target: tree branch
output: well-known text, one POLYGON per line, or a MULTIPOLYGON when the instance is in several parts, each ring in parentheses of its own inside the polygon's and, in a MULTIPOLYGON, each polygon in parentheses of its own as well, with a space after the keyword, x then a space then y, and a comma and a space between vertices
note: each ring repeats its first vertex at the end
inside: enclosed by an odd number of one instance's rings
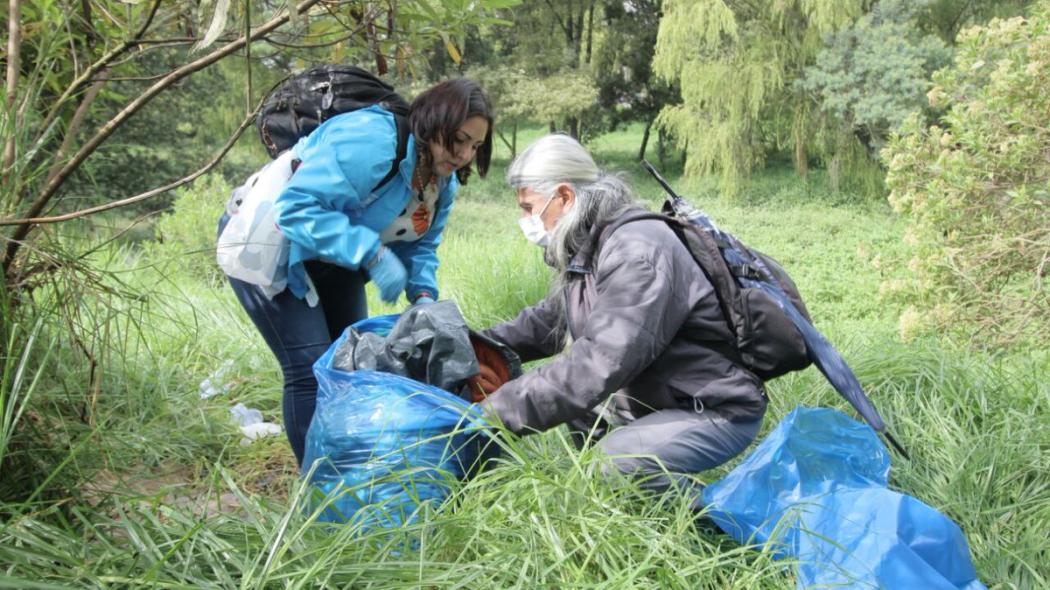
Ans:
POLYGON ((0 226, 23 225, 32 224, 36 225, 61 222, 137 203, 172 190, 186 184, 207 173, 216 166, 229 151, 247 128, 251 125, 263 104, 261 100, 255 108, 242 122, 220 151, 206 165, 189 175, 164 186, 152 189, 134 196, 93 207, 56 216, 19 219, 0 219, 0 226))
POLYGON ((16 122, 15 107, 20 68, 21 28, 20 0, 9 0, 9 8, 8 27, 9 33, 7 57, 6 82, 7 87, 6 100, 6 107, 8 111, 9 122, 8 136, 5 143, 2 168, 8 178, 7 182, 14 183, 13 175, 8 174, 15 161, 15 147, 17 135, 15 128, 16 122))
MULTIPOLYGON (((546 3, 550 8, 555 17, 558 24, 561 27, 567 38, 571 38, 571 32, 563 20, 555 5, 549 0, 545 0, 546 3)), ((570 13, 570 23, 571 21, 571 11, 570 13)))
POLYGON ((60 97, 53 103, 52 107, 43 123, 40 127, 41 133, 34 142, 34 149, 38 147, 51 124, 55 120, 69 98, 100 71, 108 66, 111 62, 137 43, 149 28, 159 9, 162 0, 155 0, 144 22, 134 35, 125 41, 91 65, 69 85, 60 97))
POLYGON ((101 90, 105 83, 104 79, 93 83, 85 94, 65 130, 63 140, 59 148, 53 157, 53 163, 46 177, 48 181, 54 177, 61 168, 62 163, 75 140, 78 131, 86 116, 91 105, 101 90))
MULTIPOLYGON (((108 122, 45 184, 37 198, 27 211, 26 219, 33 219, 45 208, 58 189, 92 152, 96 149, 128 119, 160 93, 176 82, 232 54, 243 47, 246 43, 262 37, 283 25, 289 20, 290 14, 287 10, 254 30, 249 36, 240 38, 190 63, 176 69, 146 90, 137 98, 130 103, 108 122)), ((34 222, 27 222, 18 226, 8 244, 2 263, 3 272, 6 277, 22 242, 34 226, 34 222)), ((305 0, 292 9, 297 13, 303 13, 321 0, 305 0)))

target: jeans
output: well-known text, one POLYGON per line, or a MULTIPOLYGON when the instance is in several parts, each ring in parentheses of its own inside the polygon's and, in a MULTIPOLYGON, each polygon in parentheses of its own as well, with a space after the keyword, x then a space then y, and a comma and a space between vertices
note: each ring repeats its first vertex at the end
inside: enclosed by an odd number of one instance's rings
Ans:
MULTIPOLYGON (((348 269, 319 261, 308 261, 306 269, 319 295, 319 304, 311 308, 305 300, 297 298, 287 289, 271 299, 267 298, 259 287, 234 278, 228 278, 236 296, 280 364, 284 380, 282 407, 285 431, 297 461, 301 465, 304 453, 306 435, 315 410, 318 385, 311 367, 349 325, 368 316, 364 285, 368 279, 364 271, 348 269)), ((224 214, 219 223, 220 234, 229 218, 224 214)))

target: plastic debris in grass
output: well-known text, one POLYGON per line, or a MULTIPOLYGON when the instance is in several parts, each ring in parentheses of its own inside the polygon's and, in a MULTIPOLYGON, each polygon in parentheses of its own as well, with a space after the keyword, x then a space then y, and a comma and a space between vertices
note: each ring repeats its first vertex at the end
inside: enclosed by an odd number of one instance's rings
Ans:
POLYGON ((261 411, 257 409, 247 407, 243 403, 239 403, 230 410, 234 420, 239 426, 241 431, 244 436, 241 441, 241 444, 248 444, 257 439, 269 436, 273 436, 281 434, 283 429, 280 425, 273 423, 264 421, 261 411))
POLYGON ((872 427, 854 420, 839 411, 822 408, 795 408, 743 462, 722 479, 704 488, 704 498, 710 518, 740 543, 760 545, 773 551, 778 558, 789 557, 798 563, 797 588, 912 588, 957 590, 980 590, 986 587, 978 580, 963 532, 954 522, 933 508, 912 497, 887 488, 891 457, 872 427))
MULTIPOLYGON (((308 480, 314 490, 309 509, 321 509, 319 521, 357 523, 365 529, 376 527, 396 527, 415 521, 422 506, 439 504, 447 497, 454 482, 466 476, 479 460, 488 442, 486 426, 477 407, 442 389, 401 376, 369 370, 345 371, 332 367, 336 352, 348 337, 348 329, 313 366, 319 384, 316 410, 308 432, 301 475, 308 480)), ((397 316, 387 316, 383 321, 373 318, 353 325, 356 330, 389 331, 397 316)))
POLYGON ((201 399, 207 399, 222 394, 228 393, 231 388, 232 384, 225 381, 225 376, 234 368, 234 363, 233 359, 228 359, 208 377, 203 380, 199 385, 199 393, 201 399))

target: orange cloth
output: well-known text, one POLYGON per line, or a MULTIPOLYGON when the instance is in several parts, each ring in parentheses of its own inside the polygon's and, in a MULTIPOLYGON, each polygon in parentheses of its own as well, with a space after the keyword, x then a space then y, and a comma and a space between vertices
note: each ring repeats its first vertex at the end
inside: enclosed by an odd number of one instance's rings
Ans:
POLYGON ((472 402, 479 402, 492 393, 510 379, 510 367, 501 353, 487 344, 475 338, 471 338, 472 345, 479 364, 480 371, 478 375, 469 379, 472 386, 472 402))

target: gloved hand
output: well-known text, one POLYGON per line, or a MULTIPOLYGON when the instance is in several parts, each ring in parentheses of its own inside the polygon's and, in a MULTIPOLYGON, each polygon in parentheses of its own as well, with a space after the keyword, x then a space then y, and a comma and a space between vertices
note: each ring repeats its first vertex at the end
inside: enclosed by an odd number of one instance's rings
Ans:
POLYGON ((488 395, 510 380, 510 369, 506 360, 500 352, 479 339, 471 338, 471 343, 479 365, 480 373, 469 380, 471 384, 474 402, 480 402, 488 395))
POLYGON ((406 287, 407 281, 407 271, 398 257, 386 247, 381 247, 378 253, 366 266, 371 279, 379 289, 381 298, 384 302, 391 303, 395 302, 406 287))

